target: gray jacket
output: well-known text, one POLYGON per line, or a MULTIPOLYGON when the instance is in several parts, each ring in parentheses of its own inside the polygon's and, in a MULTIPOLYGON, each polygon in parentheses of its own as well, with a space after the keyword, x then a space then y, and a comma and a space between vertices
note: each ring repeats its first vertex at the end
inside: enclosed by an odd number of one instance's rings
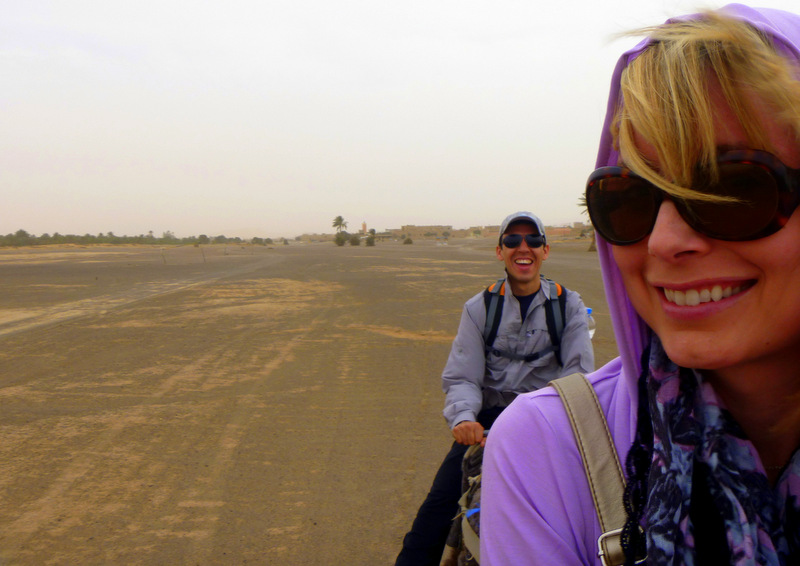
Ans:
MULTIPOLYGON (((446 396, 444 415, 450 428, 463 421, 475 421, 480 410, 507 405, 516 395, 541 388, 553 379, 579 371, 586 373, 594 370, 593 350, 588 331, 586 309, 578 293, 569 289, 567 295, 565 323, 561 341, 561 356, 564 366, 559 366, 552 351, 535 361, 512 360, 492 353, 486 355, 483 334, 486 318, 486 310, 482 292, 469 299, 464 306, 458 332, 442 375, 442 383, 446 396)), ((538 352, 551 345, 546 320, 544 302, 551 292, 542 275, 543 284, 533 300, 523 324, 519 302, 510 291, 510 286, 506 284, 502 316, 493 348, 524 355, 538 352)))

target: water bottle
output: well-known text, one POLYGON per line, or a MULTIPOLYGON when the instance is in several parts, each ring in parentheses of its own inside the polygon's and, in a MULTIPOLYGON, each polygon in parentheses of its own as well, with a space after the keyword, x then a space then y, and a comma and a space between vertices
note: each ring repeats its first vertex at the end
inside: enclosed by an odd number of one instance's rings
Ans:
POLYGON ((587 307, 587 318, 588 328, 590 339, 593 338, 596 328, 596 322, 592 315, 592 307, 587 307))

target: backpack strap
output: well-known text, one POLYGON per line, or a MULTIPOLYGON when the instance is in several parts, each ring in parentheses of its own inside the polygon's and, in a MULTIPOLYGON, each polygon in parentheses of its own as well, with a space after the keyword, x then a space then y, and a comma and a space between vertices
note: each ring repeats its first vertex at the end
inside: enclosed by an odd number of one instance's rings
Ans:
POLYGON ((499 326, 501 321, 505 290, 505 278, 501 278, 495 283, 487 288, 484 292, 484 301, 486 309, 486 320, 483 333, 485 348, 490 349, 496 337, 499 326))
MULTIPOLYGON (((478 564, 480 563, 480 538, 468 520, 469 516, 467 511, 461 519, 463 542, 465 548, 478 564)), ((466 504, 466 499, 467 493, 465 493, 460 502, 462 505, 466 504)), ((480 480, 481 476, 480 475, 476 477, 476 481, 480 480)))
POLYGON ((529 363, 546 355, 552 351, 559 366, 563 366, 560 354, 561 339, 566 317, 566 289, 554 281, 545 278, 545 282, 549 285, 549 297, 544 303, 547 326, 551 341, 551 345, 535 353, 525 355, 492 349, 502 317, 505 289, 505 278, 501 278, 494 284, 488 287, 484 292, 484 301, 486 312, 486 319, 483 334, 486 353, 493 352, 497 355, 514 360, 522 360, 529 363), (559 308, 555 309, 556 296, 559 308))
POLYGON ((621 566, 626 561, 621 543, 622 528, 627 520, 623 502, 625 480, 607 423, 594 390, 583 374, 576 373, 549 382, 559 393, 568 415, 582 460, 597 514, 603 534, 598 538, 598 554, 604 566, 621 566))
POLYGON ((551 341, 553 351, 559 366, 563 366, 562 360, 560 354, 561 338, 563 331, 566 314, 566 290, 560 285, 549 279, 545 280, 549 284, 550 298, 545 301, 545 310, 547 326, 551 341), (553 305, 556 301, 556 296, 559 307, 557 310, 553 305))
POLYGON ((462 495, 459 502, 461 510, 460 522, 456 519, 460 523, 463 546, 476 563, 480 564, 480 536, 469 520, 472 515, 480 512, 480 507, 470 506, 475 503, 469 499, 476 497, 476 491, 481 488, 483 448, 478 444, 468 448, 462 461, 463 474, 469 485, 462 495), (469 475, 467 462, 477 465, 479 473, 473 476, 469 475))

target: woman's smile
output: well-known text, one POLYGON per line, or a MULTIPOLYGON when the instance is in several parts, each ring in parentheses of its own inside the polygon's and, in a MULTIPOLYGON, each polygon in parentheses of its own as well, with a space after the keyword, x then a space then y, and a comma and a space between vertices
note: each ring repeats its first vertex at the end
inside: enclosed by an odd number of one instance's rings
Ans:
POLYGON ((716 285, 711 288, 689 289, 685 291, 675 289, 663 288, 666 300, 679 306, 694 306, 712 301, 717 302, 740 292, 742 288, 739 286, 732 287, 728 286, 724 287, 716 285))

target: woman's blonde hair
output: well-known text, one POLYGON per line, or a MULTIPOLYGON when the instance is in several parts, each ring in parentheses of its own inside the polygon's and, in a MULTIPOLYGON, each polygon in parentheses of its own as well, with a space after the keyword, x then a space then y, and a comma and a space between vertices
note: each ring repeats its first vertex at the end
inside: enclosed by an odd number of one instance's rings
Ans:
POLYGON ((797 62, 778 53, 769 37, 748 24, 716 12, 707 12, 698 19, 670 23, 637 32, 647 34, 652 42, 623 72, 620 83, 622 99, 611 128, 623 162, 627 167, 674 196, 702 200, 721 199, 691 189, 698 165, 713 178, 717 173, 716 161, 718 148, 715 141, 713 104, 708 93, 709 81, 716 80, 725 99, 745 131, 751 149, 774 150, 752 107, 753 95, 773 110, 776 121, 789 127, 800 142, 800 68, 797 62), (634 131, 655 149, 659 159, 658 168, 644 157, 634 142, 634 131))

